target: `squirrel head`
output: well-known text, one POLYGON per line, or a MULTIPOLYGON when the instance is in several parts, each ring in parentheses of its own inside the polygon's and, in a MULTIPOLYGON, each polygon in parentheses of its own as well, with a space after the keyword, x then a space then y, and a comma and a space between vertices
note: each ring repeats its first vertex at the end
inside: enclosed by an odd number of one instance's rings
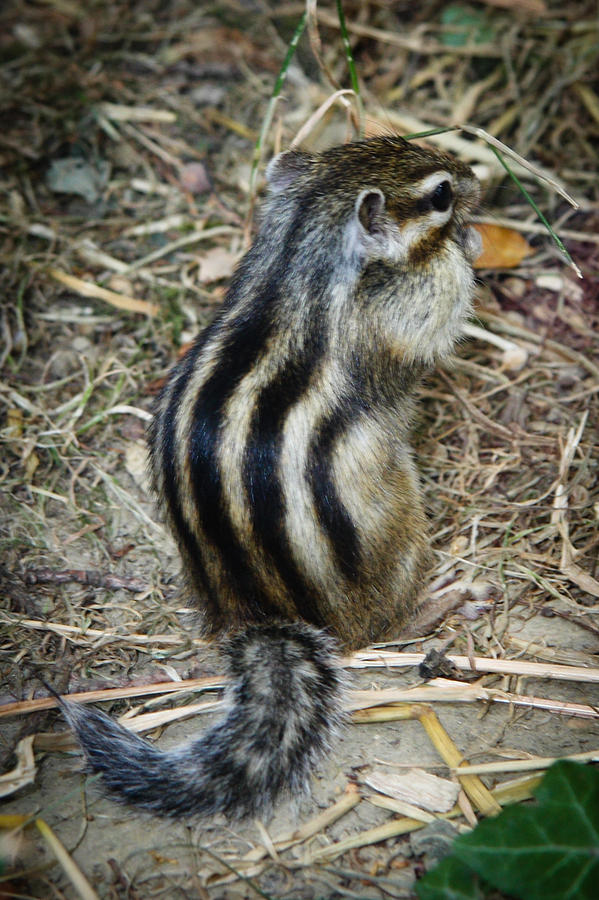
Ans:
POLYGON ((477 204, 479 197, 478 181, 467 165, 444 153, 420 147, 400 137, 379 137, 339 146, 317 154, 296 150, 287 151, 272 159, 266 171, 271 195, 276 206, 276 196, 314 209, 311 198, 319 196, 318 218, 313 227, 336 228, 340 225, 345 229, 345 250, 363 260, 379 258, 415 266, 423 264, 449 240, 458 244, 469 262, 480 253, 480 239, 477 233, 465 227, 466 214, 477 204))

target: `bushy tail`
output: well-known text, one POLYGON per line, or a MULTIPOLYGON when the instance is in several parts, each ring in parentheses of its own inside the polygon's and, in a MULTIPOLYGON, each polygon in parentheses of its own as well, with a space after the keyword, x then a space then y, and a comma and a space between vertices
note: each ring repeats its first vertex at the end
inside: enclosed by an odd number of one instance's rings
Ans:
POLYGON ((101 775, 103 786, 113 798, 157 815, 177 817, 223 813, 230 818, 267 815, 280 792, 286 789, 294 795, 305 790, 313 764, 328 750, 330 740, 340 725, 343 675, 336 661, 334 643, 327 635, 311 626, 300 624, 253 626, 233 637, 224 648, 230 679, 224 695, 228 709, 224 718, 194 742, 169 752, 159 750, 99 711, 63 701, 63 710, 84 751, 91 772, 101 775))

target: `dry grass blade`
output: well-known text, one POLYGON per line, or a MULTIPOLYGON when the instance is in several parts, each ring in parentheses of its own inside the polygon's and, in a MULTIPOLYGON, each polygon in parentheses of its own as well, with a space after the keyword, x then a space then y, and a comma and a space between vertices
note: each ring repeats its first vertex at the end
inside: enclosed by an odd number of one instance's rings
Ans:
POLYGON ((171 111, 157 109, 153 107, 131 106, 106 102, 101 102, 97 109, 108 118, 114 121, 160 122, 165 123, 171 123, 176 121, 176 114, 171 111))
POLYGON ((465 762, 462 755, 439 721, 431 707, 422 706, 414 708, 414 714, 419 720, 438 753, 451 768, 455 768, 461 785, 469 798, 478 810, 484 815, 494 815, 500 811, 500 806, 477 775, 462 775, 459 771, 459 767, 465 762))
MULTIPOLYGON (((350 850, 375 844, 410 832, 421 828, 428 823, 429 818, 420 809, 417 817, 403 817, 377 827, 363 831, 350 838, 336 842, 329 846, 315 851, 307 851, 299 865, 303 868, 332 860, 350 850)), ((518 802, 531 798, 541 779, 540 774, 521 778, 499 785, 491 792, 494 799, 500 805, 518 802)), ((369 800, 384 808, 394 811, 393 801, 387 802, 386 798, 369 798, 369 800)), ((458 818, 461 814, 460 808, 455 808, 450 812, 440 818, 458 818)), ((267 854, 266 849, 262 848, 258 851, 252 851, 253 854, 260 852, 263 856, 267 854)), ((276 841, 277 850, 283 849, 276 841)), ((257 875, 257 869, 251 873, 257 875)))
MULTIPOLYGON (((471 657, 461 655, 447 654, 446 658, 452 664, 465 672, 513 675, 581 682, 599 683, 599 668, 534 662, 522 659, 504 659, 475 656, 471 657)), ((426 653, 398 653, 382 650, 356 651, 352 656, 343 661, 348 668, 393 667, 415 667, 424 662, 426 653)))
POLYGON ((542 181, 546 183, 576 209, 579 208, 579 204, 554 177, 538 166, 532 163, 501 141, 481 128, 460 124, 455 127, 482 139, 489 145, 516 162, 521 168, 530 172, 542 181))
POLYGON ((59 863, 63 871, 67 877, 80 900, 99 900, 99 896, 96 892, 55 833, 43 819, 29 817, 21 815, 0 815, 0 828, 9 829, 17 829, 34 824, 59 863))
POLYGON ((357 97, 352 89, 340 89, 326 99, 304 124, 294 137, 290 144, 291 148, 299 146, 303 143, 318 123, 326 114, 331 107, 338 101, 348 110, 350 109, 350 104, 346 98, 350 96, 357 97))
POLYGON ((151 316, 157 315, 159 307, 155 304, 144 301, 112 291, 95 284, 88 282, 52 267, 47 271, 50 276, 73 291, 83 296, 102 300, 119 309, 151 316))
MULTIPOLYGON (((389 44, 393 46, 425 54, 440 54, 443 50, 443 46, 436 41, 426 40, 419 36, 408 36, 398 33, 396 29, 385 30, 355 22, 347 24, 347 30, 352 34, 389 44)), ((468 56, 472 55, 490 58, 500 55, 500 51, 492 45, 479 43, 453 48, 454 52, 468 56)), ((324 10, 318 9, 318 18, 321 23, 335 29, 340 29, 341 25, 334 15, 324 10)), ((281 6, 278 11, 278 15, 283 15, 286 8, 281 6)))
POLYGON ((404 817, 358 833, 324 848, 307 853, 302 862, 303 866, 318 864, 330 861, 350 850, 376 844, 408 833, 418 828, 422 828, 425 824, 419 819, 404 817))
MULTIPOLYGON (((220 690, 223 686, 225 681, 221 678, 200 678, 193 680, 149 684, 75 693, 68 694, 66 698, 73 702, 82 703, 100 702, 106 700, 114 700, 155 695, 184 693, 208 690, 220 690)), ((58 700, 53 697, 41 698, 5 704, 0 707, 0 718, 37 712, 48 709, 57 708, 58 700)))
MULTIPOLYGON (((359 791, 355 785, 349 783, 344 794, 337 802, 297 828, 281 834, 272 840, 273 846, 279 853, 290 848, 290 847, 308 840, 324 830, 344 816, 358 804, 361 799, 359 791)), ((242 859, 247 862, 257 862, 268 854, 267 848, 261 847, 248 852, 242 859)))
MULTIPOLYGON (((115 642, 126 642, 134 647, 163 646, 182 646, 190 644, 196 647, 205 647, 207 642, 199 638, 192 638, 179 634, 141 634, 120 632, 116 630, 101 630, 79 626, 29 619, 15 618, 3 616, 5 624, 23 628, 29 630, 52 633, 72 642, 87 646, 96 646, 100 643, 106 645, 115 642)), ((57 495, 52 494, 52 498, 62 502, 67 501, 57 495)))
POLYGON ((402 720, 412 717, 405 704, 442 702, 453 703, 473 703, 478 701, 499 703, 521 708, 545 710, 561 715, 593 720, 599 719, 599 711, 596 706, 528 695, 522 695, 485 687, 479 684, 469 685, 444 679, 437 679, 421 688, 409 688, 402 691, 393 690, 355 692, 348 702, 352 710, 352 721, 357 724, 402 720))
POLYGON ((570 540, 567 514, 568 508, 568 491, 566 483, 568 472, 572 464, 576 450, 580 443, 588 418, 588 411, 585 411, 577 429, 570 429, 562 453, 562 459, 560 465, 559 482, 556 487, 551 522, 558 528, 562 541, 562 551, 560 567, 562 572, 589 594, 599 598, 599 581, 583 570, 575 561, 577 554, 570 540))
POLYGON ((371 804, 425 824, 430 824, 436 820, 436 816, 418 807, 403 801, 376 794, 368 795, 364 798, 371 804))
POLYGON ((66 875, 70 881, 78 896, 82 900, 99 900, 98 894, 94 890, 71 856, 65 848, 52 829, 46 824, 44 820, 37 818, 35 822, 36 827, 56 857, 66 875))
POLYGON ((222 700, 213 700, 194 704, 190 704, 172 709, 147 713, 140 713, 133 715, 129 713, 119 719, 119 723, 135 733, 141 733, 165 726, 173 722, 182 721, 196 715, 219 710, 222 706, 222 700))
POLYGON ((502 762, 484 763, 473 765, 464 765, 452 771, 456 775, 463 771, 467 774, 488 775, 495 774, 543 770, 548 768, 559 759, 567 759, 580 762, 599 762, 599 749, 580 753, 571 754, 560 757, 534 757, 522 760, 507 760, 502 762))

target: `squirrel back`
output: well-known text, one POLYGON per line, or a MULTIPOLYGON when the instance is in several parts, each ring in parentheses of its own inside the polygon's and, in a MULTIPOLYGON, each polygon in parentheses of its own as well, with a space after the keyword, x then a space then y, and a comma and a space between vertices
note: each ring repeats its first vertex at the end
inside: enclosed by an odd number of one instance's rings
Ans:
POLYGON ((143 808, 169 815, 222 811, 229 815, 265 812, 284 786, 295 791, 339 725, 342 687, 330 634, 346 649, 394 637, 413 611, 429 564, 426 518, 409 440, 413 393, 424 369, 451 352, 470 310, 473 279, 471 264, 479 245, 464 219, 479 195, 471 169, 446 155, 388 136, 341 146, 315 155, 292 150, 274 159, 268 167, 269 192, 257 238, 235 273, 223 308, 172 371, 159 399, 148 437, 154 486, 178 543, 192 590, 200 599, 207 632, 235 635, 227 651, 232 677, 227 718, 190 746, 165 755, 97 713, 69 706, 66 711, 94 771, 99 771, 112 794, 143 808))

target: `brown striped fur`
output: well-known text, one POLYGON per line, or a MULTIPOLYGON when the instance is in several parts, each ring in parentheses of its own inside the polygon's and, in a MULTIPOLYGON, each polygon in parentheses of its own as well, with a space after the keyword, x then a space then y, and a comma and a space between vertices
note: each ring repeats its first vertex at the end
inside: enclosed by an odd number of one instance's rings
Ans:
POLYGON ((469 168, 443 155, 415 147, 397 138, 379 138, 311 156, 293 151, 275 160, 270 168, 271 193, 256 243, 241 265, 219 317, 172 374, 157 407, 150 439, 154 480, 179 543, 193 591, 204 610, 207 629, 216 633, 252 622, 301 618, 330 630, 348 648, 392 637, 412 611, 428 564, 426 521, 408 439, 412 393, 424 366, 451 350, 469 308, 472 275, 465 249, 464 212, 476 198, 476 183, 469 168), (456 205, 446 212, 431 210, 419 188, 424 178, 437 185, 440 170, 451 183, 456 205), (211 451, 198 462, 191 441, 201 432, 211 451), (237 356, 249 350, 247 362, 232 368, 225 349, 232 341, 237 356), (218 483, 215 490, 199 498, 197 488, 207 478, 218 483), (220 404, 208 437, 206 407, 220 404), (215 512, 223 518, 226 533, 211 528, 215 512), (327 509, 318 494, 328 490, 327 509), (205 410, 193 419, 198 400, 205 410))
POLYGON ((423 500, 409 442, 413 392, 425 368, 450 353, 469 314, 477 241, 464 219, 477 198, 477 182, 469 168, 445 155, 393 138, 375 138, 312 155, 293 150, 276 158, 268 168, 269 190, 257 239, 234 275, 223 309, 172 371, 157 404, 150 432, 151 465, 155 489, 180 548, 185 572, 209 633, 235 633, 228 655, 232 679, 227 718, 186 748, 165 754, 126 732, 102 714, 64 707, 92 767, 115 797, 159 814, 266 814, 281 789, 296 791, 306 784, 311 766, 328 746, 340 720, 341 682, 330 635, 345 649, 394 637, 413 611, 430 562, 423 500))

